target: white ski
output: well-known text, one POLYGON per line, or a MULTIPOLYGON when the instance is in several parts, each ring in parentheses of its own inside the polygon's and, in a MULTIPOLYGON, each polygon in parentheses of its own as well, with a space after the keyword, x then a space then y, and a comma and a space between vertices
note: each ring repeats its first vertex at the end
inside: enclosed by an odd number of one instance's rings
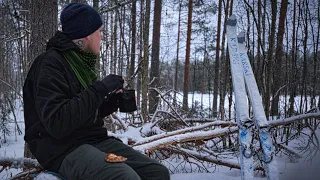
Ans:
POLYGON ((248 100, 246 92, 243 71, 240 59, 238 53, 238 45, 236 28, 237 23, 236 18, 233 14, 227 21, 227 36, 228 48, 230 57, 231 73, 232 77, 233 87, 235 98, 235 103, 237 123, 239 128, 240 157, 241 172, 242 176, 242 180, 248 180, 253 179, 253 160, 252 153, 253 155, 252 148, 252 133, 251 128, 253 124, 252 120, 249 118, 248 107, 248 100))
POLYGON ((245 46, 245 33, 241 32, 238 36, 238 50, 239 55, 242 65, 243 69, 243 73, 250 101, 253 109, 254 121, 255 125, 258 130, 260 138, 260 144, 262 148, 264 156, 264 161, 265 169, 267 173, 267 178, 270 180, 275 180, 279 179, 276 161, 273 157, 274 157, 274 149, 272 139, 272 137, 267 128, 259 128, 268 125, 264 110, 261 97, 259 92, 253 72, 247 55, 247 50, 245 46))

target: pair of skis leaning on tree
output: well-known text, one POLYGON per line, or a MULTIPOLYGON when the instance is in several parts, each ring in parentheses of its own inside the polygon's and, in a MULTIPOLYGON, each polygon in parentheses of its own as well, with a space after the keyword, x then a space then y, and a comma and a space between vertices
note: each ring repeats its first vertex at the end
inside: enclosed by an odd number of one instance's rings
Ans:
POLYGON ((268 180, 279 180, 276 162, 273 157, 274 155, 274 148, 272 142, 272 137, 267 128, 262 128, 267 125, 267 121, 263 107, 261 97, 256 82, 246 51, 244 34, 242 31, 237 37, 237 24, 236 15, 229 16, 227 23, 227 36, 228 48, 230 56, 230 62, 232 79, 235 98, 237 122, 239 129, 240 155, 241 174, 243 180, 253 179, 254 169, 253 157, 254 151, 252 142, 253 142, 252 126, 255 126, 258 131, 260 144, 263 152, 263 160, 268 180), (248 100, 248 96, 252 106, 254 118, 250 119, 248 112, 248 100))

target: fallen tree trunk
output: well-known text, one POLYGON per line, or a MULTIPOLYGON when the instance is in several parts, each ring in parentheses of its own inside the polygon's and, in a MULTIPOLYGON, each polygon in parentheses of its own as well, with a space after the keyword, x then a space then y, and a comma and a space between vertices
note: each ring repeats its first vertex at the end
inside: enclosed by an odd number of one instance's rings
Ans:
POLYGON ((144 138, 136 142, 133 146, 136 146, 149 143, 153 141, 165 138, 172 136, 189 132, 193 132, 205 129, 206 128, 214 126, 236 126, 236 123, 228 121, 217 121, 209 123, 208 123, 198 126, 191 127, 183 129, 170 132, 163 133, 156 135, 144 138))
MULTIPOLYGON (((311 118, 319 118, 318 120, 320 120, 320 116, 320 112, 318 112, 314 113, 302 114, 295 116, 283 119, 274 120, 272 121, 268 121, 268 125, 272 127, 281 126, 281 125, 285 125, 301 120, 311 118)), ((268 126, 264 126, 262 127, 266 127, 268 126)))
POLYGON ((179 143, 195 141, 200 140, 206 140, 215 138, 230 134, 235 133, 238 131, 238 127, 226 127, 226 128, 204 131, 199 131, 182 134, 171 136, 161 139, 156 140, 145 144, 134 146, 132 147, 137 150, 145 153, 148 154, 153 151, 159 149, 163 148, 170 145, 174 145, 179 143))

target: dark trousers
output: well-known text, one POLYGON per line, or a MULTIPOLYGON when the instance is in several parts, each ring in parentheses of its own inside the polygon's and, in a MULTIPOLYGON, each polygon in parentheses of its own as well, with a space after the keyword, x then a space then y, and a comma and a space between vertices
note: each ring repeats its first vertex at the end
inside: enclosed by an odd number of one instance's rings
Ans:
POLYGON ((68 180, 141 180, 170 180, 170 177, 168 169, 157 161, 146 156, 117 140, 113 138, 108 139, 103 141, 95 146, 86 144, 79 147, 67 155, 60 166, 59 173, 68 180), (117 155, 123 156, 127 158, 126 162, 120 163, 110 163, 105 161, 104 159, 107 153, 113 153, 117 155))

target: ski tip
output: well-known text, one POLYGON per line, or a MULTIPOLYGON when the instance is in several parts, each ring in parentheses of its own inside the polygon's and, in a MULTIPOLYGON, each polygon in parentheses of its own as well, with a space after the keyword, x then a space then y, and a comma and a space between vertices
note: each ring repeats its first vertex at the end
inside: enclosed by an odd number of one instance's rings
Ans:
POLYGON ((228 19, 227 21, 227 25, 232 26, 236 26, 237 22, 236 17, 235 15, 231 15, 228 19))
POLYGON ((237 37, 238 41, 238 43, 244 43, 245 39, 245 33, 243 31, 239 33, 237 37))

